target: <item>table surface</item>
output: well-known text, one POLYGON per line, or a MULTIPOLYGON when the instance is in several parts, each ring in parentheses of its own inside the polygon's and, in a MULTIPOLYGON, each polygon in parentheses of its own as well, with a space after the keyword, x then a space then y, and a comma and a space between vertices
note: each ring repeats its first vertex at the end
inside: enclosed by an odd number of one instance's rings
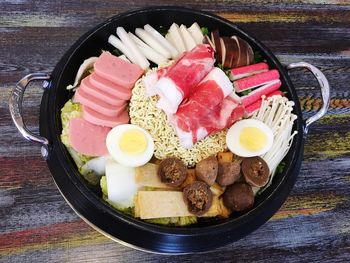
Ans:
MULTIPOLYGON (((282 0, 274 4, 267 1, 205 1, 201 0, 189 1, 178 0, 168 1, 65 1, 2 0, 0 4, 0 215, 0 262, 148 262, 153 261, 168 262, 219 261, 226 262, 311 262, 349 262, 350 257, 350 94, 350 2, 346 0, 317 1, 282 0), (207 253, 178 256, 164 256, 144 253, 121 245, 110 240, 87 225, 74 213, 57 190, 46 164, 41 158, 39 147, 23 139, 12 124, 8 109, 8 97, 16 82, 26 74, 34 72, 50 72, 63 54, 82 34, 107 18, 124 11, 145 6, 174 3, 184 6, 210 11, 228 19, 259 39, 274 52, 283 64, 301 61, 309 62, 321 69, 328 78, 331 88, 331 98, 330 109, 326 116, 311 127, 305 143, 304 161, 296 183, 288 199, 278 212, 265 224, 253 233, 237 242, 207 253)), ((321 107, 320 91, 314 78, 305 71, 293 71, 291 77, 299 94, 304 116, 309 117, 321 107)), ((26 92, 24 104, 24 116, 29 129, 38 133, 39 104, 42 92, 38 84, 26 92)))

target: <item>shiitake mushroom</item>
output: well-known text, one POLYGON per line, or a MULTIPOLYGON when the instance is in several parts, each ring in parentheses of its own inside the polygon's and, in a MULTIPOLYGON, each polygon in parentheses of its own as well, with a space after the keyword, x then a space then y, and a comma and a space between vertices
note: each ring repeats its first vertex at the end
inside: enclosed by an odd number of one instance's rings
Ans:
POLYGON ((197 164, 195 168, 195 172, 197 179, 206 183, 210 186, 213 185, 216 179, 218 172, 218 163, 217 158, 213 155, 214 156, 210 156, 207 158, 202 160, 198 163, 197 164))
POLYGON ((239 212, 244 211, 249 209, 253 206, 254 202, 254 194, 250 185, 246 183, 240 182, 239 183, 235 183, 227 187, 223 195, 223 202, 226 207, 233 211, 239 212))
POLYGON ((246 182, 252 186, 257 187, 262 187, 268 183, 269 177, 270 172, 267 163, 260 157, 256 156, 256 157, 245 158, 242 162, 241 169, 246 182))
POLYGON ((185 180, 187 176, 187 168, 185 163, 181 160, 175 157, 169 157, 162 160, 159 165, 158 172, 159 177, 160 175, 161 182, 165 183, 165 184, 170 186, 177 187, 181 185, 185 180))
POLYGON ((194 182, 186 186, 183 190, 183 197, 184 201, 186 204, 189 212, 193 214, 198 216, 202 215, 208 211, 212 204, 213 199, 213 195, 209 187, 206 183, 199 181, 194 181, 194 182))

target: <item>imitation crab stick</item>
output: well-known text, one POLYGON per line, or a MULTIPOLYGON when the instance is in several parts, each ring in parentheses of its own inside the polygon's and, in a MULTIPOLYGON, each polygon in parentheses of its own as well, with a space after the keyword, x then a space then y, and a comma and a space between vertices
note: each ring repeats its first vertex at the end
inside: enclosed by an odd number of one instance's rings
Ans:
POLYGON ((236 92, 240 92, 260 86, 272 81, 275 80, 279 79, 279 74, 278 70, 273 69, 275 70, 271 70, 255 75, 244 78, 234 81, 234 85, 235 89, 236 92))
MULTIPOLYGON (((256 111, 260 109, 262 103, 262 99, 261 98, 255 102, 251 104, 246 107, 245 108, 246 115, 250 116, 256 111)), ((275 95, 279 95, 283 96, 283 93, 281 91, 277 90, 274 91, 266 95, 265 98, 266 99, 275 95)))
POLYGON ((261 96, 268 94, 275 91, 279 89, 281 85, 281 81, 278 79, 273 81, 272 81, 256 89, 247 95, 242 97, 241 98, 242 104, 246 107, 261 99, 261 96))
POLYGON ((263 62, 261 62, 259 63, 247 66, 240 67, 231 69, 230 72, 230 79, 233 80, 237 80, 246 77, 258 74, 269 70, 269 65, 263 62))

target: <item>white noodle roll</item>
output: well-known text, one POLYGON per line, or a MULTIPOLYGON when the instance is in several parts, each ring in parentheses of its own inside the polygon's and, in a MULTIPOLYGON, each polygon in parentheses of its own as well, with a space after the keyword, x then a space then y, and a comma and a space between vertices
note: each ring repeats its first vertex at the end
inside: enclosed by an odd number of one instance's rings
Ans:
POLYGON ((129 32, 128 34, 129 36, 134 42, 145 57, 149 60, 153 62, 158 65, 161 65, 167 62, 169 60, 162 55, 157 52, 149 46, 136 36, 133 33, 129 32))
POLYGON ((138 65, 143 69, 147 69, 148 68, 150 64, 147 60, 146 58, 141 52, 134 42, 127 33, 123 27, 117 27, 116 33, 124 44, 129 48, 132 53, 133 53, 138 65))
POLYGON ((120 39, 113 35, 110 35, 108 39, 108 43, 109 43, 122 52, 132 63, 137 64, 137 61, 132 52, 120 39))

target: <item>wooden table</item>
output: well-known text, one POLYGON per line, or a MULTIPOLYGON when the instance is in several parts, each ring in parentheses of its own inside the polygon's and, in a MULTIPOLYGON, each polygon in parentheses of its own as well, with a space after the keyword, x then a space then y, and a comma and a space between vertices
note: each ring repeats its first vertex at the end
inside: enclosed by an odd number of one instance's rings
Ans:
MULTIPOLYGON (((276 4, 270 4, 265 1, 148 1, 55 1, 3 0, 0 4, 0 162, 0 262, 148 262, 152 261, 169 262, 219 261, 224 262, 349 262, 350 257, 350 83, 350 2, 345 0, 315 1, 293 1, 283 0, 276 4), (274 52, 284 64, 300 61, 310 62, 321 69, 326 75, 331 85, 331 102, 329 111, 325 117, 312 126, 306 141, 304 160, 301 171, 291 195, 272 219, 252 234, 235 243, 204 254, 177 256, 163 256, 143 253, 113 242, 91 228, 78 217, 65 202, 56 187, 45 163, 41 158, 38 146, 24 140, 14 127, 8 112, 8 96, 15 83, 26 74, 34 72, 50 72, 63 54, 81 34, 111 16, 127 10, 157 4, 174 4, 215 12, 232 21, 259 39, 274 52)), ((321 107, 320 92, 312 76, 302 71, 295 71, 291 75, 298 92, 305 117, 310 116, 321 107)), ((39 105, 42 92, 38 84, 26 93, 24 106, 26 122, 31 130, 38 132, 38 121, 39 105)))

